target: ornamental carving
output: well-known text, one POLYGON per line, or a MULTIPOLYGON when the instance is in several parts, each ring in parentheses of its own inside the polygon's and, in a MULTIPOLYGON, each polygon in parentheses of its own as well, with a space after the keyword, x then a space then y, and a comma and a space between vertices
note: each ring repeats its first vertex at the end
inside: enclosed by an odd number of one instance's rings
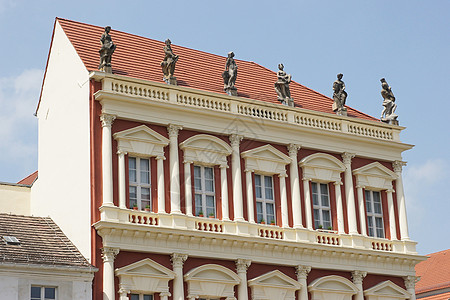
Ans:
POLYGON ((178 125, 170 124, 167 128, 169 136, 170 137, 177 137, 179 132, 182 128, 182 126, 178 125))
POLYGON ((251 264, 251 260, 245 259, 239 259, 234 263, 236 263, 236 267, 237 273, 246 272, 251 264))
POLYGON ((354 284, 362 284, 363 280, 367 275, 367 272, 363 271, 354 271, 350 274, 352 274, 352 279, 354 284))
POLYGON ((105 247, 101 249, 102 251, 102 258, 104 262, 113 262, 118 254, 119 253, 119 249, 107 247, 105 247))
POLYGON ((161 64, 163 75, 164 73, 163 79, 167 84, 176 85, 177 85, 177 81, 175 76, 174 78, 174 73, 177 60, 178 60, 179 56, 174 54, 171 47, 171 42, 168 38, 165 42, 164 50, 165 56, 161 64))
POLYGON ((337 79, 333 84, 333 98, 334 102, 332 106, 332 110, 338 115, 347 116, 347 110, 345 106, 347 95, 344 82, 342 80, 343 74, 341 73, 337 75, 337 79))
POLYGON ((394 172, 399 173, 403 172, 402 171, 403 166, 406 166, 407 164, 407 163, 402 161, 396 160, 398 161, 394 161, 392 164, 394 171, 394 172))
POLYGON ((108 73, 112 73, 112 69, 111 64, 112 55, 116 49, 116 45, 112 42, 112 39, 109 33, 110 33, 111 27, 106 25, 104 33, 102 35, 100 40, 101 44, 101 49, 99 50, 100 56, 100 63, 98 67, 99 70, 108 73))
POLYGON ((187 260, 188 256, 187 254, 173 253, 171 256, 171 261, 173 266, 176 267, 183 267, 185 261, 187 260))
POLYGON ((346 167, 351 164, 352 158, 356 157, 355 156, 355 154, 346 152, 341 155, 341 156, 343 160, 343 162, 346 166, 346 167))
POLYGON ((296 268, 296 272, 297 278, 298 280, 303 279, 307 280, 306 279, 308 275, 311 270, 311 266, 299 265, 294 268, 296 268))
POLYGON ((229 136, 229 139, 231 144, 233 148, 235 147, 239 147, 240 142, 242 141, 243 137, 242 135, 234 134, 233 134, 229 136))
POLYGON ((225 70, 222 74, 222 76, 224 80, 224 91, 229 95, 233 96, 237 96, 237 88, 235 87, 235 83, 237 76, 237 71, 238 67, 234 59, 235 54, 233 52, 229 52, 228 55, 226 63, 225 70))
POLYGON ((395 96, 394 96, 391 88, 388 84, 384 78, 380 79, 382 86, 381 94, 383 98, 383 102, 382 104, 384 108, 381 115, 381 121, 387 123, 395 125, 398 125, 397 117, 399 116, 394 113, 397 107, 395 103, 395 96))
POLYGON ((298 151, 301 147, 300 145, 294 144, 289 144, 287 148, 288 148, 289 156, 292 157, 296 157, 298 153, 298 151))
POLYGON ((111 127, 113 123, 116 118, 116 116, 114 115, 106 114, 102 114, 101 113, 100 118, 102 125, 102 127, 111 127))

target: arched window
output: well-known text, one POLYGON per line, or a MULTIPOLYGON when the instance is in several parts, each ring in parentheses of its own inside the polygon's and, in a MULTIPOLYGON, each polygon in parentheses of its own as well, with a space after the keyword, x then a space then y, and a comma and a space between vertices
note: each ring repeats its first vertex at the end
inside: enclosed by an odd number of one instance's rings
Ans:
POLYGON ((335 275, 331 275, 316 279, 307 287, 312 296, 312 300, 352 300, 352 296, 358 292, 358 288, 349 280, 343 277, 335 275))

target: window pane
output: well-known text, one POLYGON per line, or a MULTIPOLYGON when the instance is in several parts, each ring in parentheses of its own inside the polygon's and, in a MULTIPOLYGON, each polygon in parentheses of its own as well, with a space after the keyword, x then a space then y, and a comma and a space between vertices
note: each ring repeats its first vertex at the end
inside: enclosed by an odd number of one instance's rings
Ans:
POLYGON ((320 184, 320 188, 322 196, 323 195, 328 195, 328 185, 326 184, 320 184))
POLYGON ((312 194, 313 204, 314 205, 319 205, 318 196, 318 194, 314 193, 312 194))
POLYGON ((31 298, 34 299, 34 298, 36 299, 40 299, 41 295, 41 287, 33 287, 32 285, 31 290, 31 298))
POLYGON ((266 214, 269 215, 274 216, 274 205, 271 203, 267 203, 266 206, 266 214))
POLYGON ((203 211, 202 202, 202 196, 199 194, 195 194, 195 208, 196 214, 197 216, 200 211, 204 212, 203 211))
POLYGON ((55 288, 45 288, 45 299, 56 299, 56 297, 55 288))
POLYGON ((150 167, 149 169, 149 161, 150 163, 149 159, 142 159, 141 157, 140 162, 140 167, 141 171, 149 171, 150 167))
POLYGON ((330 223, 331 221, 330 215, 330 211, 326 210, 322 210, 322 218, 324 222, 326 222, 330 223))
POLYGON ((136 176, 136 170, 129 169, 129 182, 134 183, 136 183, 137 177, 136 179, 137 174, 136 176))
POLYGON ((373 192, 373 201, 376 202, 380 202, 380 193, 378 192, 373 192))
POLYGON ((206 179, 205 182, 205 188, 207 192, 214 192, 214 182, 215 181, 206 179))
POLYGON ((368 217, 367 219, 368 225, 368 231, 369 229, 368 235, 373 237, 374 235, 373 227, 374 223, 373 225, 373 221, 372 217, 368 217))
POLYGON ((208 217, 212 216, 215 217, 215 209, 210 207, 207 207, 206 213, 208 217))
POLYGON ((137 294, 131 294, 130 296, 130 300, 139 300, 139 295, 137 294))
POLYGON ((258 215, 262 215, 263 213, 263 209, 262 204, 264 203, 257 201, 256 203, 256 207, 257 213, 258 215))
POLYGON ((211 196, 207 195, 206 198, 206 203, 207 207, 211 207, 214 208, 215 206, 215 201, 214 196, 211 196))
POLYGON ((255 173, 255 185, 260 187, 261 185, 261 175, 256 175, 255 173))
POLYGON ((265 198, 269 200, 273 200, 274 199, 273 195, 273 191, 272 188, 270 188, 266 187, 265 190, 265 198))
POLYGON ((132 157, 129 157, 129 169, 134 169, 135 171, 136 167, 136 158, 132 157))
POLYGON ((195 190, 197 190, 201 191, 202 189, 201 178, 195 178, 194 181, 195 190))
POLYGON ((317 194, 318 190, 317 192, 317 183, 315 182, 311 182, 312 193, 313 193, 317 194))
POLYGON ((203 168, 205 169, 205 178, 208 179, 213 179, 213 168, 207 167, 203 168))
POLYGON ((201 167, 199 166, 194 166, 194 177, 199 178, 201 177, 201 167))
POLYGON ((260 177, 259 175, 255 175, 255 190, 256 198, 262 198, 262 191, 260 183, 260 177), (256 180, 256 178, 259 178, 259 180, 256 180))
POLYGON ((272 189, 272 177, 270 176, 264 176, 265 180, 265 187, 268 188, 272 189))
POLYGON ((372 204, 370 200, 367 200, 367 199, 371 199, 370 198, 366 198, 366 202, 366 207, 367 213, 372 213, 372 204))
POLYGON ((141 200, 150 200, 150 188, 141 188, 141 200))
POLYGON ((314 209, 314 224, 315 228, 319 228, 319 225, 321 225, 320 220, 320 210, 318 209, 314 209))
POLYGON ((328 207, 330 206, 329 201, 328 194, 322 194, 321 197, 321 202, 323 203, 321 203, 323 207, 328 207))
POLYGON ((374 202, 374 213, 378 214, 382 214, 382 212, 381 203, 377 202, 374 202))
POLYGON ((144 300, 153 300, 153 295, 144 295, 144 300))

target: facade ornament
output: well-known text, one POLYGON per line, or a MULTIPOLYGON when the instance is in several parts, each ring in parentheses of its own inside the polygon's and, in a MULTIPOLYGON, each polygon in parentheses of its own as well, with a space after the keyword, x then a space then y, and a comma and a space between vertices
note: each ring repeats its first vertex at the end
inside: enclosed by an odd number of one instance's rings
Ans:
POLYGON ((179 268, 183 267, 185 261, 187 260, 188 256, 187 254, 186 254, 175 253, 171 254, 171 261, 173 266, 175 267, 179 267, 179 268))
POLYGON ((341 155, 341 156, 343 160, 344 165, 347 167, 347 165, 351 165, 352 158, 356 157, 355 156, 355 154, 346 152, 341 155))
POLYGON ((165 42, 164 50, 165 56, 161 64, 163 75, 164 73, 163 79, 167 84, 176 85, 177 85, 177 81, 175 76, 174 78, 174 73, 177 60, 178 60, 179 56, 174 54, 171 47, 171 42, 168 38, 165 42))
POLYGON ((106 114, 102 114, 101 113, 100 118, 102 125, 102 127, 111 127, 112 124, 116 118, 116 116, 114 115, 106 114))
POLYGON ((235 263, 236 263, 236 269, 237 273, 246 272, 251 264, 251 260, 245 259, 237 259, 235 263))
POLYGON ((363 280, 367 275, 367 272, 363 271, 354 271, 350 274, 352 274, 352 279, 354 284, 359 285, 357 284, 362 284, 363 280))
POLYGON ((393 168, 395 173, 400 174, 402 173, 402 169, 404 165, 405 167, 407 163, 402 161, 397 160, 392 163, 393 168))
POLYGON ((119 253, 119 249, 115 248, 105 247, 101 249, 102 251, 102 258, 104 262, 113 262, 118 254, 119 253))
POLYGON ((274 85, 275 86, 275 90, 278 96, 278 101, 285 105, 294 107, 294 103, 291 97, 289 85, 291 81, 291 75, 286 73, 284 70, 284 65, 280 63, 278 66, 279 70, 277 73, 277 80, 274 85))
POLYGON ((100 56, 100 63, 98 69, 101 71, 108 73, 112 73, 111 61, 112 55, 114 52, 116 48, 116 46, 112 41, 110 34, 111 27, 106 25, 104 33, 102 35, 100 40, 101 44, 101 49, 99 50, 100 56))
POLYGON ((343 74, 341 73, 337 75, 337 79, 333 84, 333 99, 334 101, 332 106, 332 110, 338 115, 347 116, 347 109, 345 106, 347 95, 346 91, 345 90, 345 84, 342 80, 343 74))
POLYGON ((385 78, 381 78, 383 79, 380 79, 382 86, 381 94, 383 98, 383 103, 381 104, 385 107, 384 108, 381 115, 381 121, 390 124, 394 125, 398 125, 399 124, 397 120, 398 116, 394 113, 397 107, 395 103, 395 96, 394 96, 391 88, 386 81, 385 78))
POLYGON ((240 142, 242 141, 243 137, 242 135, 234 134, 233 134, 229 136, 229 139, 231 143, 232 147, 239 147, 240 142))
POLYGON ((404 277, 403 277, 406 289, 408 290, 412 289, 413 291, 415 288, 416 283, 420 280, 420 277, 416 276, 406 276, 404 277))
POLYGON ((288 147, 288 152, 290 157, 297 156, 298 150, 301 149, 301 146, 296 144, 289 144, 288 147))
POLYGON ((183 127, 179 125, 169 124, 169 126, 167 128, 169 136, 170 137, 177 137, 179 132, 182 128, 183 127))
POLYGON ((295 267, 296 271, 297 278, 298 280, 303 279, 307 280, 306 279, 308 275, 311 270, 311 266, 299 265, 295 267))
POLYGON ((235 52, 229 52, 228 55, 226 62, 225 70, 222 74, 222 76, 224 80, 224 90, 228 95, 233 96, 237 96, 237 88, 235 87, 235 83, 237 76, 237 71, 238 67, 234 59, 235 54, 233 53, 235 52))

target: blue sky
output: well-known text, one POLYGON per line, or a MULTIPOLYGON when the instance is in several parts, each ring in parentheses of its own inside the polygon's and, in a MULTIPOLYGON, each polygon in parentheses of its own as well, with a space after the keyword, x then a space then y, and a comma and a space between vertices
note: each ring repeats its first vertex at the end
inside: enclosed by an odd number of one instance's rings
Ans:
POLYGON ((411 237, 419 242, 418 251, 425 254, 450 248, 448 229, 450 225, 450 193, 443 187, 450 187, 450 144, 448 84, 450 80, 450 0, 423 1, 407 0, 387 1, 211 1, 50 1, 0 0, 0 154, 0 182, 16 182, 37 169, 37 120, 33 115, 38 99, 55 17, 60 17, 102 26, 109 25, 115 29, 159 40, 171 39, 173 43, 221 55, 234 50, 236 58, 253 61, 274 70, 281 61, 294 80, 326 95, 332 95, 331 85, 338 73, 343 73, 348 95, 347 104, 377 118, 382 111, 379 78, 385 77, 392 88, 397 100, 400 125, 408 127, 401 136, 403 142, 417 145, 403 155, 409 165, 403 169, 411 237))

